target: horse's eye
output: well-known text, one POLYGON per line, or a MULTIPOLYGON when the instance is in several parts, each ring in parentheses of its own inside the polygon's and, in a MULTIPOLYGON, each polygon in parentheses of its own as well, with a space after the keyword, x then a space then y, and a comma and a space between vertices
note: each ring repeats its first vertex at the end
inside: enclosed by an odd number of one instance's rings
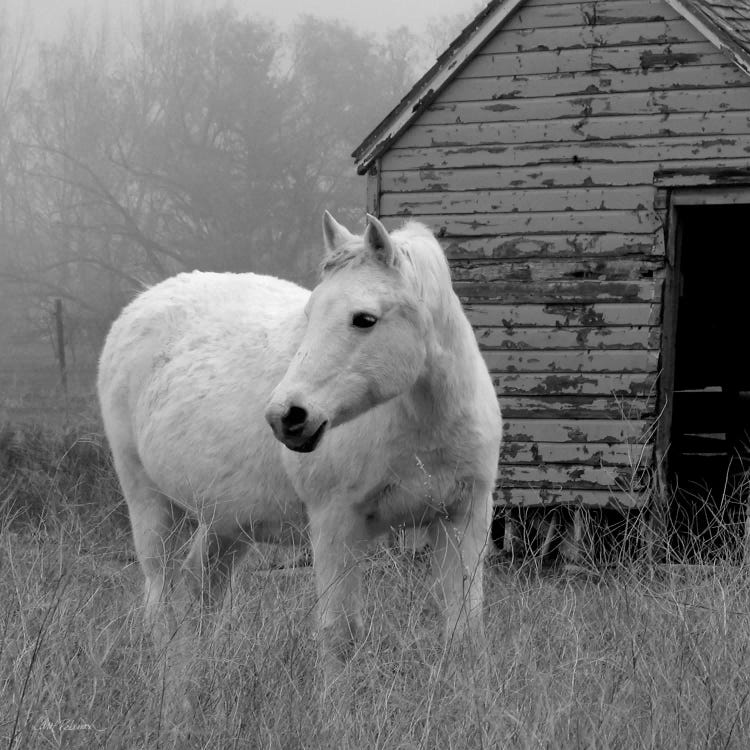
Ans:
POLYGON ((368 313, 361 313, 355 313, 352 318, 352 325, 359 328, 369 328, 375 325, 377 321, 377 317, 368 313))

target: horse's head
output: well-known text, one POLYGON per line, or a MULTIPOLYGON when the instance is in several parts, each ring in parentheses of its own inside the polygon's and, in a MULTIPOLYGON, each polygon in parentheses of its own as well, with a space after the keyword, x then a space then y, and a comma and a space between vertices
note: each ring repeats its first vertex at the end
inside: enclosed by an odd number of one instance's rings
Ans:
POLYGON ((306 308, 307 326, 302 342, 285 375, 272 394, 265 416, 276 437, 292 450, 308 452, 316 448, 326 429, 346 422, 410 389, 425 369, 427 311, 402 268, 405 260, 380 221, 369 215, 364 237, 354 236, 325 212, 323 222, 326 251, 321 282, 313 291, 306 308))

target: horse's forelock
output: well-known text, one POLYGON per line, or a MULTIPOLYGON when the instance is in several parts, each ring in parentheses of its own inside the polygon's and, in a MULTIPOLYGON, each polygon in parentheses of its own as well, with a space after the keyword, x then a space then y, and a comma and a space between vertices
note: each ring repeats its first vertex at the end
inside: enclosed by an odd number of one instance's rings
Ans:
MULTIPOLYGON (((410 221, 390 235, 394 245, 396 266, 402 270, 402 276, 415 287, 415 291, 421 298, 440 296, 446 291, 444 287, 450 287, 450 273, 444 253, 430 229, 422 223, 410 221)), ((362 237, 355 237, 352 241, 346 242, 327 253, 322 262, 320 269, 321 278, 326 278, 343 268, 352 267, 368 262, 371 258, 365 249, 362 237)))

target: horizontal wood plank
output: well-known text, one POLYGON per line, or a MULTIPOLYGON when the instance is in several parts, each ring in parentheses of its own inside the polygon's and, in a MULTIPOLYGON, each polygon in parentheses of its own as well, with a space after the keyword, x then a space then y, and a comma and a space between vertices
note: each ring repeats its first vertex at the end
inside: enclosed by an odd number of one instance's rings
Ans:
POLYGON ((650 373, 657 371, 659 355, 659 350, 598 350, 587 350, 534 351, 528 350, 488 350, 483 352, 483 356, 491 372, 504 373, 548 372, 565 373, 650 373))
POLYGON ((608 281, 652 279, 664 270, 664 258, 647 255, 620 259, 596 259, 588 260, 570 259, 560 260, 543 258, 523 261, 512 261, 488 259, 456 259, 451 262, 451 274, 454 281, 477 281, 534 282, 584 279, 608 281))
POLYGON ((643 485, 636 472, 628 467, 598 467, 583 465, 571 465, 541 464, 536 466, 504 464, 499 465, 498 480, 499 487, 560 487, 597 490, 610 489, 626 491, 632 488, 639 488, 643 485))
POLYGON ((633 492, 619 492, 615 490, 601 491, 564 488, 560 487, 552 488, 548 487, 532 488, 506 487, 500 484, 497 489, 495 495, 495 503, 499 506, 531 507, 538 506, 556 506, 561 505, 621 509, 633 509, 646 506, 650 498, 649 493, 633 492))
POLYGON ((483 327, 475 328, 475 334, 481 349, 497 349, 514 350, 533 349, 537 350, 554 349, 658 349, 661 335, 661 328, 657 326, 633 326, 611 327, 572 327, 568 328, 556 327, 483 327))
POLYGON ((579 120, 569 118, 559 119, 530 120, 525 122, 508 122, 441 124, 414 124, 398 141, 395 147, 446 147, 528 143, 548 141, 553 142, 573 142, 591 140, 612 140, 659 136, 701 136, 746 134, 750 128, 750 110, 712 113, 703 116, 693 113, 655 113, 651 115, 617 116, 602 116, 579 120))
POLYGON ((625 116, 684 113, 696 113, 701 114, 725 111, 747 111, 750 104, 750 87, 717 88, 694 88, 607 93, 590 92, 582 96, 566 97, 556 96, 535 98, 476 101, 437 101, 421 114, 415 124, 421 125, 523 121, 534 121, 573 118, 594 118, 602 116, 625 116))
POLYGON ((693 91, 701 89, 745 87, 749 85, 748 76, 731 64, 669 70, 646 70, 639 68, 624 70, 599 70, 586 72, 554 73, 525 76, 517 75, 496 75, 491 77, 469 78, 458 76, 444 92, 438 100, 455 102, 468 101, 520 99, 550 97, 571 97, 595 94, 619 95, 623 93, 659 90, 676 90, 685 89, 693 91))
POLYGON ((588 49, 574 49, 558 51, 536 51, 489 54, 477 53, 461 73, 467 78, 506 74, 523 75, 569 72, 581 72, 600 69, 619 70, 639 67, 645 70, 672 69, 676 67, 688 67, 726 63, 726 57, 708 42, 677 44, 652 44, 621 47, 596 47, 588 49))
POLYGON ((554 418, 575 419, 614 419, 625 418, 635 420, 647 419, 655 415, 657 398, 648 396, 606 397, 572 395, 536 397, 528 396, 508 396, 501 393, 499 399, 503 414, 510 419, 550 419, 554 418))
MULTIPOLYGON (((511 234, 518 234, 526 230, 530 233, 560 233, 603 232, 642 234, 651 234, 663 224, 654 208, 643 208, 630 210, 538 212, 534 213, 524 212, 427 215, 411 214, 412 218, 428 225, 439 237, 511 234)), ((380 218, 389 230, 401 225, 403 218, 381 214, 380 218)))
POLYGON ((463 306, 473 326, 486 326, 512 328, 516 326, 593 327, 628 326, 653 326, 659 324, 662 307, 658 304, 642 304, 596 303, 598 304, 529 304, 525 305, 509 304, 468 304, 463 306))
POLYGON ((735 135, 700 138, 642 138, 619 141, 589 141, 549 144, 539 143, 510 146, 488 146, 476 147, 392 149, 383 156, 384 169, 437 169, 546 165, 569 163, 584 163, 665 162, 674 161, 686 163, 692 160, 748 158, 750 154, 750 135, 735 135))
POLYGON ((643 195, 653 195, 655 173, 665 174, 675 170, 734 170, 747 168, 750 159, 746 157, 729 159, 695 159, 688 162, 665 160, 661 162, 589 163, 571 162, 564 164, 555 163, 517 167, 511 166, 479 166, 463 168, 445 168, 425 167, 410 169, 385 170, 381 172, 382 196, 390 192, 445 192, 471 190, 533 189, 540 188, 591 187, 610 188, 618 186, 637 186, 648 188, 643 195))
POLYGON ((497 212, 505 213, 513 211, 528 212, 572 211, 585 210, 636 210, 644 207, 653 201, 653 189, 646 186, 611 188, 552 188, 532 190, 473 190, 446 192, 433 191, 418 193, 384 193, 381 197, 380 211, 383 216, 419 214, 423 215, 497 212))
POLYGON ((519 259, 539 257, 550 260, 557 257, 605 258, 610 257, 625 258, 629 256, 656 255, 663 255, 663 246, 662 234, 658 231, 651 235, 612 233, 593 234, 588 233, 550 234, 533 235, 525 234, 478 237, 459 237, 443 238, 441 243, 449 259, 476 258, 519 259))
POLYGON ((639 444, 651 442, 654 434, 651 420, 627 420, 623 419, 611 420, 575 420, 558 418, 554 419, 530 419, 520 420, 503 418, 504 440, 516 443, 535 443, 539 442, 560 443, 576 443, 639 444))
POLYGON ((547 396, 568 394, 579 396, 607 396, 616 395, 623 398, 631 398, 647 396, 655 392, 656 373, 620 374, 582 374, 517 373, 511 374, 505 373, 491 376, 502 405, 506 402, 502 399, 512 396, 527 395, 547 396))
POLYGON ((533 30, 545 28, 586 27, 594 27, 625 23, 646 23, 650 24, 667 21, 684 21, 680 15, 666 3, 652 0, 602 0, 595 2, 565 3, 540 7, 523 5, 510 16, 503 26, 503 31, 524 29, 533 30))
POLYGON ((645 23, 622 23, 594 26, 573 26, 565 28, 509 29, 493 36, 482 49, 483 54, 490 54, 538 50, 547 51, 653 44, 657 45, 704 42, 705 38, 687 21, 682 19, 674 21, 645 23))
POLYGON ((498 281, 486 282, 454 281, 454 288, 460 299, 467 304, 481 302, 497 301, 506 304, 520 304, 577 303, 581 304, 615 302, 655 302, 661 298, 662 282, 658 279, 651 281, 603 281, 593 280, 529 282, 525 283, 498 281))
POLYGON ((650 466, 653 458, 653 444, 626 444, 588 443, 541 442, 523 443, 504 441, 501 447, 500 462, 511 464, 534 464, 547 463, 601 466, 620 466, 636 468, 650 466))

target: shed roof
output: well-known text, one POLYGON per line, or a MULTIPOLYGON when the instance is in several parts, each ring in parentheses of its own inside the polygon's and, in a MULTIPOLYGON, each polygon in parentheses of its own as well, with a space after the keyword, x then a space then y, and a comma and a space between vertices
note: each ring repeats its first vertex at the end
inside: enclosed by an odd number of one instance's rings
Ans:
MULTIPOLYGON (((376 159, 385 151, 436 98, 481 47, 500 29, 507 19, 525 0, 491 0, 437 59, 435 63, 364 140, 353 153, 358 173, 365 173, 376 159)), ((713 44, 722 51, 742 70, 750 75, 750 0, 665 0, 713 44)))

